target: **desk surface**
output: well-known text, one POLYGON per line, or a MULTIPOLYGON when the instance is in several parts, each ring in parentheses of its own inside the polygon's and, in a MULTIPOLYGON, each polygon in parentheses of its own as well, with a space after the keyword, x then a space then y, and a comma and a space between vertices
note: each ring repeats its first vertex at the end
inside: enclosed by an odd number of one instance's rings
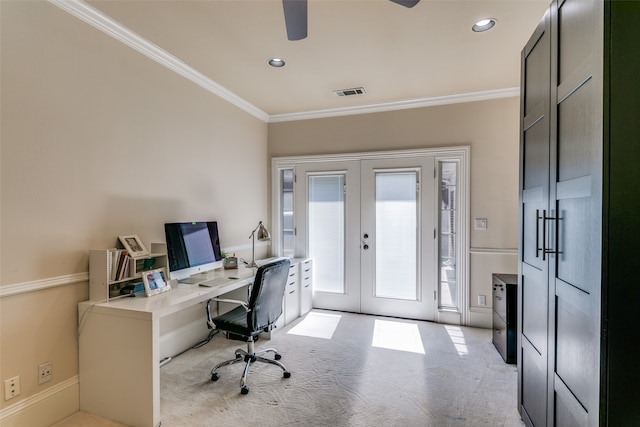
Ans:
POLYGON ((149 297, 142 295, 113 299, 101 302, 91 301, 85 301, 79 304, 80 313, 90 308, 92 313, 107 312, 129 317, 144 318, 162 317, 181 310, 192 305, 229 292, 252 283, 256 273, 256 268, 239 267, 238 269, 218 269, 198 275, 197 279, 201 279, 200 283, 215 279, 222 278, 227 279, 211 287, 203 287, 198 284, 185 284, 173 282, 171 291, 166 292, 149 297))

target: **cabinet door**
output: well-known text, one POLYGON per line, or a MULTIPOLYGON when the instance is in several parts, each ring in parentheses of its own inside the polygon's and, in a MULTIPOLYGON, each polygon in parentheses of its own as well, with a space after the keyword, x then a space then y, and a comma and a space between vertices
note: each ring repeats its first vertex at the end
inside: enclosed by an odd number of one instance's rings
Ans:
POLYGON ((548 245, 549 235, 546 217, 551 215, 549 204, 550 142, 550 14, 547 13, 522 52, 521 136, 520 201, 519 287, 518 357, 519 409, 524 420, 536 426, 546 426, 547 402, 547 383, 548 273, 549 257, 545 250, 548 245))
POLYGON ((601 269, 602 227, 602 182, 603 92, 602 88, 604 3, 595 1, 567 0, 558 3, 552 26, 557 29, 557 40, 552 45, 553 71, 557 78, 557 102, 555 108, 556 119, 555 174, 552 181, 552 199, 556 205, 557 227, 556 246, 557 250, 551 272, 552 296, 550 304, 552 318, 550 348, 553 358, 551 400, 554 404, 552 415, 556 425, 599 426, 601 269))

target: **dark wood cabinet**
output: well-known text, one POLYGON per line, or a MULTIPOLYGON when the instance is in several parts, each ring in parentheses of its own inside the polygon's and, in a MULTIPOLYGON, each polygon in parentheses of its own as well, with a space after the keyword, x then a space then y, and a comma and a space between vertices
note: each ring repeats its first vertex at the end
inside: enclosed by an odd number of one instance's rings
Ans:
POLYGON ((635 332, 634 306, 640 292, 633 279, 637 270, 635 256, 640 249, 640 229, 636 220, 640 204, 640 167, 640 58, 637 54, 637 45, 640 40, 640 1, 555 0, 522 52, 518 304, 518 407, 526 426, 565 426, 636 425, 640 417, 640 369, 636 368, 640 355, 640 346, 630 346, 629 341, 635 332))
POLYGON ((517 275, 513 274, 492 274, 493 316, 493 337, 492 342, 506 363, 516 364, 516 345, 517 337, 516 333, 517 313, 517 275))

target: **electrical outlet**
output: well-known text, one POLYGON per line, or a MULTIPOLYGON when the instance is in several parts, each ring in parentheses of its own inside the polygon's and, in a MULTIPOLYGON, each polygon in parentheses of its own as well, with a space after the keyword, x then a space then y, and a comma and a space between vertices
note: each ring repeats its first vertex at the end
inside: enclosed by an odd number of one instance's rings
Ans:
POLYGON ((45 382, 50 381, 52 378, 52 362, 48 362, 43 364, 39 365, 38 370, 38 383, 41 384, 45 382))
POLYGON ((475 230, 487 230, 487 219, 485 218, 476 218, 474 222, 475 222, 475 230))
POLYGON ((478 295, 478 305, 481 306, 485 306, 486 304, 486 296, 484 295, 478 295))
POLYGON ((5 399, 6 400, 12 399, 20 394, 20 379, 19 375, 12 378, 8 379, 4 381, 5 399))

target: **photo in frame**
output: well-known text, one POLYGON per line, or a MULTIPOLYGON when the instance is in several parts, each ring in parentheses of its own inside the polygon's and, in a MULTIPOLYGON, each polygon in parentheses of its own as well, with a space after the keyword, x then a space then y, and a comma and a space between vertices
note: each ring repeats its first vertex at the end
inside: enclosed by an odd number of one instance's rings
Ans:
POLYGON ((156 269, 142 272, 142 277, 144 285, 146 295, 151 296, 172 290, 170 284, 166 276, 165 269, 163 268, 156 269))
POLYGON ((118 236, 121 243, 128 252, 129 256, 133 258, 149 255, 149 253, 143 244, 140 238, 136 235, 131 235, 127 236, 118 236))

